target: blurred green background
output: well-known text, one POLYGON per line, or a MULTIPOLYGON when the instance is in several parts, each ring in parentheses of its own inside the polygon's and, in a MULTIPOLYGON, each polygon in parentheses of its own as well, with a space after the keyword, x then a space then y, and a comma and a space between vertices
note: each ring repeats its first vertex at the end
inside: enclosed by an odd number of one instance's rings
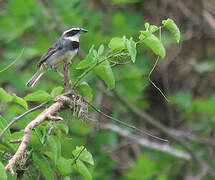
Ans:
MULTIPOLYGON (((0 86, 11 94, 15 93, 22 98, 28 93, 38 90, 44 90, 50 93, 52 89, 58 86, 63 86, 63 80, 53 71, 49 71, 32 90, 24 85, 35 71, 37 63, 41 56, 61 34, 64 30, 70 27, 82 27, 88 30, 87 34, 81 37, 79 54, 75 58, 71 67, 71 77, 73 81, 83 72, 74 68, 86 56, 93 43, 97 49, 103 43, 106 47, 111 38, 126 36, 138 39, 139 31, 144 29, 144 23, 148 22, 159 26, 162 19, 172 18, 181 30, 182 40, 180 44, 175 44, 173 39, 166 31, 162 32, 162 40, 167 50, 167 55, 165 59, 160 59, 159 63, 152 75, 152 79, 161 90, 172 100, 168 104, 155 87, 148 82, 148 75, 157 57, 144 48, 139 47, 137 57, 136 64, 131 64, 113 67, 113 71, 116 79, 116 86, 115 91, 132 107, 136 107, 153 117, 157 124, 161 123, 180 140, 185 141, 192 150, 189 152, 183 143, 178 142, 173 138, 148 122, 146 117, 142 117, 132 111, 130 107, 117 96, 106 92, 104 83, 91 72, 84 80, 88 82, 92 89, 94 104, 106 113, 121 120, 160 137, 164 137, 170 141, 168 147, 181 152, 194 155, 188 160, 172 155, 168 152, 162 152, 163 143, 145 136, 141 138, 154 143, 158 146, 157 150, 148 145, 144 146, 115 131, 114 127, 124 128, 127 132, 136 134, 134 130, 121 126, 99 115, 96 115, 100 122, 83 122, 72 118, 71 112, 65 111, 61 112, 69 127, 69 133, 62 142, 69 145, 61 152, 70 158, 72 150, 78 145, 85 145, 92 154, 96 165, 89 167, 94 180, 108 180, 112 179, 129 180, 173 180, 214 179, 215 169, 215 154, 214 150, 215 142, 214 132, 215 126, 215 50, 214 40, 215 36, 215 0, 210 0, 131 0, 15 0, 0 0, 0 70, 7 66, 20 56, 12 67, 0 74, 0 86), (202 161, 196 161, 195 156, 200 157, 202 161), (106 127, 107 123, 112 126, 106 127)), ((16 116, 24 112, 24 108, 16 104, 6 105, 0 102, 0 113, 9 122, 16 116)), ((14 131, 20 130, 39 113, 39 110, 23 118, 12 127, 14 131)), ((38 175, 33 167, 29 169, 28 175, 23 174, 22 179, 35 179, 38 175)), ((84 178, 74 172, 71 177, 78 179, 84 178)), ((28 106, 33 107, 37 103, 33 103, 28 106)), ((42 179, 42 175, 37 177, 42 179)))

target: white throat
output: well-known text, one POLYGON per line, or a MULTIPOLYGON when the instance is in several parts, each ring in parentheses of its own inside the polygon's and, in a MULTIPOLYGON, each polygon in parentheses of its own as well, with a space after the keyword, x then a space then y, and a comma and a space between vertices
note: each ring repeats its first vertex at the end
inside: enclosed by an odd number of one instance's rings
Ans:
POLYGON ((80 38, 80 34, 78 32, 76 35, 68 37, 66 37, 64 38, 71 41, 75 41, 79 42, 80 38))

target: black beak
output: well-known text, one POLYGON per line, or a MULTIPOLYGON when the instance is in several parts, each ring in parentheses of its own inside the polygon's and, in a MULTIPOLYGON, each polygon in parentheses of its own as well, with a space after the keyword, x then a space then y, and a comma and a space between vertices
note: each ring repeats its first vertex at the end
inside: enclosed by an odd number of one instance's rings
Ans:
POLYGON ((89 32, 85 29, 81 28, 80 30, 80 34, 86 33, 89 32))

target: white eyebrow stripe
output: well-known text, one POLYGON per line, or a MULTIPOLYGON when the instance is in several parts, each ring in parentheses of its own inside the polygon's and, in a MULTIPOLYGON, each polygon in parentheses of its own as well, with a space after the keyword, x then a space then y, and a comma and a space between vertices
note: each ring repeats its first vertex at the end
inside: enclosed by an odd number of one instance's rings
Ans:
POLYGON ((80 30, 80 28, 73 28, 69 29, 65 31, 64 32, 63 34, 67 34, 66 33, 74 30, 80 30))

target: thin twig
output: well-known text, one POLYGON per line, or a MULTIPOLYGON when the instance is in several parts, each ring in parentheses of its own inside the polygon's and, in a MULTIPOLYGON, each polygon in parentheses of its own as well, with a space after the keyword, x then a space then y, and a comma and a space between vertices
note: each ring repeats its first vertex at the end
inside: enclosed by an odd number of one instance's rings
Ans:
POLYGON ((31 109, 16 117, 4 128, 0 135, 0 139, 1 139, 8 129, 16 122, 23 117, 32 112, 36 110, 41 108, 47 104, 49 102, 45 102, 31 109))
MULTIPOLYGON (((169 101, 169 100, 159 87, 151 80, 151 76, 153 72, 157 66, 160 56, 157 56, 156 60, 153 66, 148 75, 148 79, 153 86, 158 90, 165 99, 168 103, 169 101)), ((161 41, 161 26, 159 29, 159 38, 161 41)))
POLYGON ((166 139, 161 138, 151 134, 148 132, 141 130, 138 128, 132 125, 131 125, 119 120, 118 119, 108 115, 103 112, 95 107, 95 106, 86 100, 84 101, 91 106, 95 111, 99 113, 105 117, 107 117, 107 118, 115 121, 121 124, 134 130, 138 132, 143 135, 147 135, 155 139, 157 139, 161 141, 168 142, 168 140, 166 139))

